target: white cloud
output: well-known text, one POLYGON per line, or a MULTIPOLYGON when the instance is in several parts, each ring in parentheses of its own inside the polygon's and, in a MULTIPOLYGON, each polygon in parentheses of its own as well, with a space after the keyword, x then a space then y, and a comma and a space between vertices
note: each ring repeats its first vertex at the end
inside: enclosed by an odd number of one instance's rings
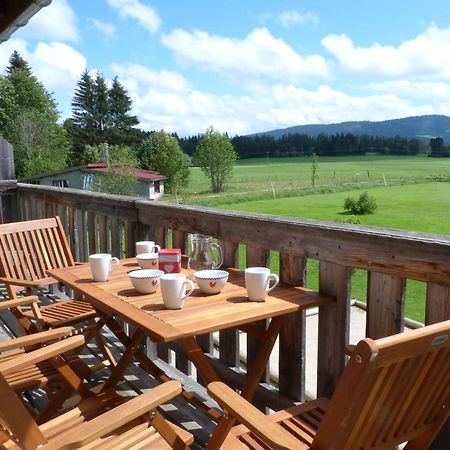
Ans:
POLYGON ((211 124, 220 131, 232 134, 244 134, 301 124, 314 123, 330 123, 351 120, 382 120, 407 116, 443 112, 449 105, 434 106, 430 104, 416 106, 398 96, 386 93, 361 96, 353 96, 324 85, 314 90, 308 90, 287 84, 278 84, 271 86, 261 83, 254 83, 247 91, 246 95, 220 95, 196 90, 179 73, 166 71, 154 71, 139 65, 122 66, 117 64, 112 69, 118 75, 130 94, 133 101, 133 110, 141 122, 140 126, 147 130, 163 129, 167 131, 175 131, 182 135, 190 135, 202 132, 211 124))
POLYGON ((417 99, 438 101, 442 101, 444 99, 450 99, 450 84, 443 82, 411 81, 409 80, 392 80, 394 81, 389 81, 377 83, 369 83, 367 87, 375 92, 391 93, 398 96, 402 96, 417 99))
POLYGON ((162 43, 174 52, 177 57, 182 61, 198 65, 200 69, 209 69, 225 75, 245 75, 253 77, 268 76, 283 80, 296 80, 310 77, 319 78, 328 78, 330 74, 326 61, 322 56, 316 55, 301 56, 282 40, 276 38, 265 28, 256 28, 243 39, 237 39, 214 35, 198 30, 191 32, 177 29, 168 34, 162 36, 162 43))
POLYGON ((107 0, 109 5, 118 11, 120 16, 124 18, 131 18, 137 20, 139 24, 153 35, 158 31, 161 25, 161 18, 153 7, 147 4, 143 4, 138 0, 107 0))
POLYGON ((182 75, 177 72, 166 70, 153 70, 138 64, 129 64, 125 65, 117 64, 112 64, 110 70, 123 80, 129 80, 129 82, 135 84, 139 83, 142 88, 156 87, 163 90, 174 92, 185 92, 190 90, 190 84, 182 75))
POLYGON ((113 40, 117 39, 117 32, 116 28, 112 23, 104 22, 101 21, 95 18, 89 18, 89 20, 95 28, 99 31, 104 34, 105 37, 109 40, 113 40))
POLYGON ((374 76, 430 78, 450 78, 450 59, 444 56, 450 54, 450 28, 442 29, 432 24, 425 32, 412 39, 403 42, 398 47, 383 45, 376 43, 370 47, 356 47, 351 39, 346 34, 326 36, 321 42, 327 50, 334 55, 345 70, 352 73, 374 76))
POLYGON ((48 39, 52 40, 77 42, 79 38, 78 31, 76 26, 77 16, 66 0, 53 0, 51 4, 44 8, 31 18, 29 22, 26 26, 15 33, 15 37, 22 38, 45 40, 48 39))
POLYGON ((2 68, 8 65, 9 58, 14 50, 18 50, 21 55, 29 64, 34 74, 44 85, 48 91, 60 90, 73 91, 75 85, 86 66, 86 58, 80 53, 68 45, 63 43, 58 42, 46 43, 40 42, 32 49, 29 48, 29 44, 25 41, 20 39, 11 39, 0 46, 0 64, 2 68))
POLYGON ((63 43, 53 42, 48 44, 40 42, 36 46, 34 53, 31 56, 30 62, 38 79, 42 81, 50 90, 69 88, 74 89, 76 83, 86 67, 86 58, 80 53, 73 48, 63 43))
POLYGON ((283 27, 288 28, 297 25, 301 25, 305 24, 310 23, 315 26, 319 25, 320 18, 315 14, 310 12, 302 13, 295 10, 291 10, 289 11, 285 11, 279 14, 278 20, 283 27))

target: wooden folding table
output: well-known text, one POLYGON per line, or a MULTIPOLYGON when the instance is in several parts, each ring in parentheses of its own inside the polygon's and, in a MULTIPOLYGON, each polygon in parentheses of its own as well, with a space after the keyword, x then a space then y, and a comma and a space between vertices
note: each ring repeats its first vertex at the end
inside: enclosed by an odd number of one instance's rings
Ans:
MULTIPOLYGON (((106 324, 122 343, 126 349, 104 387, 112 387, 121 379, 126 368, 133 357, 137 359, 146 370, 161 381, 166 381, 170 378, 158 368, 139 348, 146 335, 156 342, 179 342, 189 358, 193 362, 205 384, 220 380, 216 372, 194 337, 210 332, 233 328, 241 328, 246 331, 257 330, 261 338, 261 345, 247 377, 241 395, 248 400, 252 399, 281 328, 284 316, 308 308, 334 302, 332 298, 304 288, 281 284, 270 293, 264 302, 250 302, 246 295, 243 273, 236 269, 228 269, 230 275, 227 284, 221 293, 213 295, 203 294, 198 288, 185 301, 183 308, 179 310, 165 309, 160 291, 150 294, 141 294, 134 290, 127 273, 138 268, 135 258, 120 261, 120 266, 113 265, 109 282, 93 282, 88 264, 50 270, 48 274, 76 291, 91 303, 103 318, 106 324), (137 328, 132 337, 127 336, 117 319, 121 319, 137 328), (272 319, 267 329, 263 331, 251 324, 264 319, 272 319)), ((225 433, 233 423, 230 419, 222 419, 219 423, 219 434, 225 433)), ((211 415, 217 419, 219 414, 214 410, 210 410, 211 415)), ((184 391, 185 396, 192 400, 194 396, 184 391)))

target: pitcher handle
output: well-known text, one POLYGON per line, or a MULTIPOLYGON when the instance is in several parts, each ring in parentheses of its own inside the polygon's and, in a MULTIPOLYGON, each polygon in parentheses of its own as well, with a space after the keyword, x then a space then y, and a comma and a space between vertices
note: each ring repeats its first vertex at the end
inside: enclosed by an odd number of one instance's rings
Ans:
POLYGON ((219 257, 217 262, 213 260, 213 269, 217 269, 221 267, 223 263, 223 256, 221 248, 218 244, 214 243, 212 243, 211 246, 211 248, 217 249, 219 257))

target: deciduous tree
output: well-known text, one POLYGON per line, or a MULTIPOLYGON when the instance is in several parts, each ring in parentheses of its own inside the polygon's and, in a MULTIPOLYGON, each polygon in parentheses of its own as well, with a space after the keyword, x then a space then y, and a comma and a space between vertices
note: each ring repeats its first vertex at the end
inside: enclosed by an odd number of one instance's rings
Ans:
POLYGON ((59 116, 55 101, 40 82, 32 74, 27 62, 15 51, 10 59, 6 77, 0 77, 0 104, 2 111, 0 115, 0 134, 14 146, 14 152, 17 177, 28 176, 65 167, 68 153, 68 143, 65 131, 58 123, 59 116))
POLYGON ((226 134, 222 134, 210 127, 202 137, 196 149, 194 157, 195 163, 199 165, 206 176, 210 179, 212 191, 216 193, 223 191, 225 184, 229 179, 231 175, 233 166, 237 158, 237 155, 231 142, 226 134))
POLYGON ((184 187, 188 185, 190 173, 189 171, 190 159, 180 148, 178 141, 175 137, 162 131, 154 132, 146 139, 143 142, 138 153, 138 157, 142 168, 151 170, 155 170, 167 177, 165 184, 165 191, 176 194, 184 187))

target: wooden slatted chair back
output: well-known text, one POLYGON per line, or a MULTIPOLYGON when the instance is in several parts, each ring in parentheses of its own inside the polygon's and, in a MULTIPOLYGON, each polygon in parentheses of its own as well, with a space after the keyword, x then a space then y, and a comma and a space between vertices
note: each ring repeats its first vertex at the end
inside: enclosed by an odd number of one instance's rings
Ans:
MULTIPOLYGON (((53 268, 60 268, 70 266, 75 264, 62 224, 59 217, 11 223, 0 224, 0 274, 5 277, 31 281, 42 281, 42 284, 51 284, 57 282, 47 276, 47 270, 53 268)), ((10 296, 14 297, 19 287, 8 286, 10 296)))
POLYGON ((421 449, 427 447, 434 436, 449 416, 450 404, 450 320, 441 323, 375 341, 367 339, 360 342, 353 353, 334 394, 313 443, 312 448, 343 449, 391 449, 402 442, 409 441, 407 448, 421 449))
POLYGON ((46 439, 30 414, 9 385, 2 373, 0 371, 0 397, 2 400, 3 407, 0 408, 0 425, 2 434, 16 443, 18 447, 27 450, 33 450, 46 443, 46 439))

